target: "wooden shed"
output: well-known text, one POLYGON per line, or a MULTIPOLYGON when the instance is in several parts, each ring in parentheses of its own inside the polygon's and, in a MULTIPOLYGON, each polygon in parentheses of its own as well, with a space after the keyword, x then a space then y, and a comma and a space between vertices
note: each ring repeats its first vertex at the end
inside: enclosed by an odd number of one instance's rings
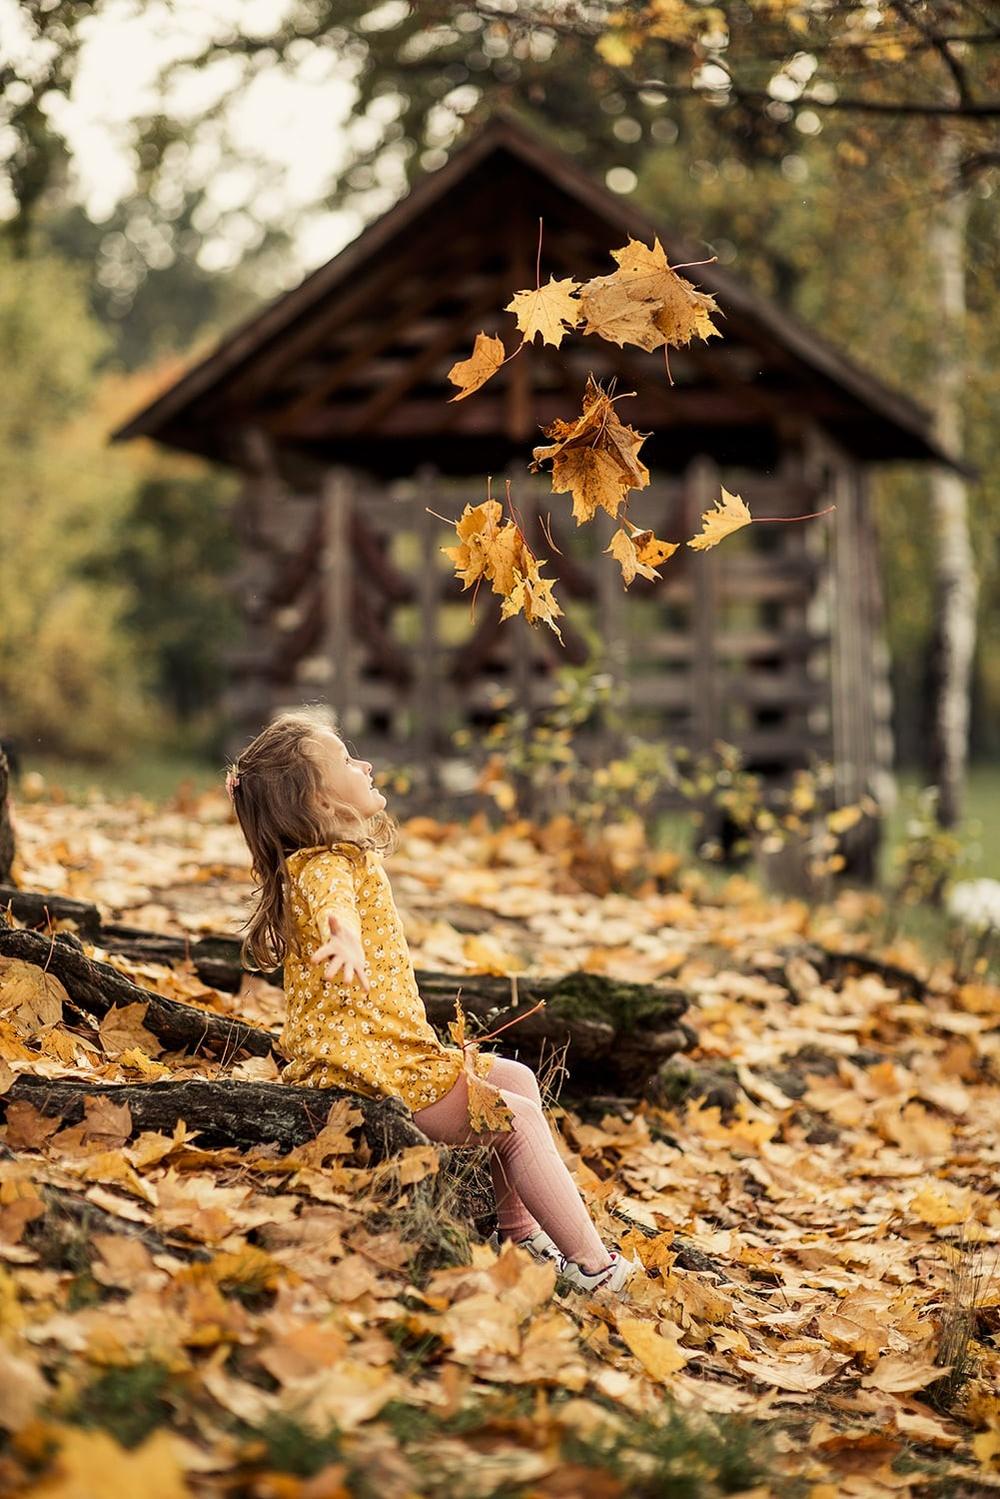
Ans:
POLYGON ((432 787, 457 727, 487 721, 499 687, 530 709, 545 706, 558 664, 591 662, 617 683, 628 722, 650 737, 700 748, 720 739, 740 745, 750 766, 777 778, 818 758, 836 762, 838 803, 882 792, 891 770, 890 694, 866 467, 887 460, 939 460, 928 415, 733 275, 711 263, 690 273, 722 308, 724 337, 671 354, 672 387, 659 357, 573 334, 559 350, 533 346, 467 401, 449 403, 448 368, 469 352, 478 329, 501 332, 512 349, 514 319, 501 311, 513 292, 534 284, 539 218, 545 223, 541 274, 592 276, 612 269, 609 252, 627 238, 660 239, 674 265, 704 258, 670 231, 670 204, 653 221, 506 116, 490 122, 343 251, 239 328, 117 433, 116 440, 146 436, 236 468, 246 477, 237 517, 244 559, 235 584, 245 624, 244 640, 233 657, 229 705, 235 746, 280 707, 326 698, 364 751, 412 766, 432 787), (637 580, 626 595, 613 559, 596 555, 611 534, 610 520, 576 530, 568 502, 526 469, 541 426, 576 413, 589 372, 637 395, 618 408, 631 425, 651 434, 643 450, 652 485, 632 497, 631 516, 670 540, 692 535, 723 482, 761 515, 795 515, 836 503, 836 514, 797 525, 750 526, 707 554, 680 548, 656 583, 637 580), (499 620, 497 601, 480 590, 474 617, 439 548, 455 539, 440 519, 485 498, 488 474, 498 495, 509 476, 520 516, 566 610, 563 648, 547 629, 499 620))

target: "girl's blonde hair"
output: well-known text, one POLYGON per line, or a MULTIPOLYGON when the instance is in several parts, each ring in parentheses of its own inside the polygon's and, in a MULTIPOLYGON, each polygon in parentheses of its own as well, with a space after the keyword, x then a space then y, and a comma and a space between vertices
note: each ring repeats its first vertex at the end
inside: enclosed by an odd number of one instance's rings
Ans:
POLYGON ((282 963, 289 948, 296 950, 288 899, 286 858, 297 849, 346 842, 387 853, 396 845, 396 824, 383 810, 366 819, 330 794, 318 755, 318 734, 325 729, 339 732, 330 711, 320 705, 282 712, 257 735, 230 766, 226 779, 237 818, 251 854, 253 875, 258 885, 257 906, 244 926, 246 933, 240 955, 245 966, 267 971, 282 963))

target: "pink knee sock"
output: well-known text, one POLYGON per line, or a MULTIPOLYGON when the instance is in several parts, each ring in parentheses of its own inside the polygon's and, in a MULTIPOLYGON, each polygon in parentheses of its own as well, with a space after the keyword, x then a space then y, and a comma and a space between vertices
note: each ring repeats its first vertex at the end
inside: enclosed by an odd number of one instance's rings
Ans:
POLYGON ((414 1114, 414 1122, 431 1138, 450 1145, 484 1145, 490 1147, 499 1168, 498 1216, 503 1231, 511 1237, 525 1237, 541 1225, 564 1255, 590 1272, 605 1267, 610 1258, 554 1142, 535 1086, 533 1091, 523 1078, 517 1078, 525 1092, 511 1090, 500 1078, 509 1083, 511 1067, 530 1073, 530 1069, 498 1057, 488 1079, 500 1084, 500 1092, 515 1118, 512 1131, 475 1134, 469 1125, 467 1087, 463 1076, 445 1097, 414 1114))

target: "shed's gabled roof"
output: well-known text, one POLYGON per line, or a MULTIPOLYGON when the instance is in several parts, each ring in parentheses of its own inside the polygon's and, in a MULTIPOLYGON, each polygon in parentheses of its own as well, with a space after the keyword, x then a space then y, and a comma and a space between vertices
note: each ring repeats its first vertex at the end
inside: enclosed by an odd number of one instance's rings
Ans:
POLYGON ((639 394, 622 415, 655 436, 646 452, 659 465, 678 463, 697 452, 770 465, 784 429, 818 421, 847 449, 863 459, 948 459, 934 441, 929 413, 849 359, 817 333, 713 263, 690 273, 721 305, 723 338, 670 355, 675 386, 668 387, 659 357, 573 334, 558 351, 533 346, 470 399, 455 404, 445 375, 452 362, 468 355, 477 329, 501 332, 513 349, 513 318, 502 311, 512 292, 534 283, 538 217, 544 220, 543 274, 586 276, 611 270, 608 252, 630 234, 649 243, 658 234, 673 265, 699 260, 697 252, 505 115, 492 120, 345 249, 222 340, 213 352, 113 434, 116 441, 143 435, 238 466, 245 462, 240 430, 263 428, 278 443, 330 460, 404 474, 426 458, 461 472, 497 469, 555 416, 569 416, 578 404, 587 370, 639 394))

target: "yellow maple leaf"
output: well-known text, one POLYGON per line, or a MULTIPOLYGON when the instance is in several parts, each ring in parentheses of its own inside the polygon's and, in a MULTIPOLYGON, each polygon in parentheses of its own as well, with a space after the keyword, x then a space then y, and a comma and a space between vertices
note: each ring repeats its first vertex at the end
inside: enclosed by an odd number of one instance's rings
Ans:
POLYGON ((459 545, 441 548, 442 552, 451 559, 463 584, 463 588, 467 589, 487 572, 490 556, 498 535, 502 513, 502 506, 496 500, 488 500, 476 506, 466 505, 456 524, 459 545))
POLYGON ((615 272, 592 279, 581 287, 579 298, 585 333, 595 333, 611 342, 633 344, 649 352, 666 344, 677 347, 688 344, 693 337, 707 338, 718 333, 711 320, 711 313, 718 310, 713 296, 699 291, 671 266, 657 237, 651 247, 631 238, 625 246, 611 252, 619 267, 615 272))
POLYGON ((504 345, 500 338, 481 331, 476 335, 473 352, 467 359, 455 363, 449 371, 448 380, 461 388, 449 400, 453 402, 463 399, 477 390, 489 380, 503 364, 505 357, 504 345))
POLYGON ((99 1023, 99 1037, 103 1049, 109 1057, 115 1058, 125 1051, 137 1048, 148 1057, 154 1057, 164 1049, 155 1035, 145 1027, 143 1023, 148 1007, 148 1000, 111 1008, 99 1023))
POLYGON ((619 1315, 617 1319, 618 1333, 649 1376, 665 1384, 671 1375, 683 1368, 688 1360, 688 1355, 675 1339, 664 1335, 651 1324, 638 1318, 619 1315))
POLYGON ((558 453, 554 458, 552 468, 552 489, 554 493, 570 493, 574 499, 572 513, 578 524, 591 520, 599 508, 604 509, 614 518, 630 489, 615 458, 604 449, 592 447, 576 447, 558 453))
POLYGON ((85 1499, 91 1495, 117 1492, 123 1494, 143 1493, 149 1499, 188 1499, 191 1493, 180 1462, 181 1445, 172 1433, 161 1428, 153 1432, 138 1446, 128 1450, 102 1431, 89 1431, 60 1426, 49 1428, 58 1438, 58 1448, 50 1472, 37 1489, 49 1499, 85 1499))
POLYGON ((534 448, 531 469, 537 472, 544 461, 552 460, 553 492, 573 494, 573 513, 578 525, 592 518, 599 507, 614 515, 630 490, 644 488, 649 482, 649 471, 637 455, 648 434, 640 434, 620 420, 610 397, 590 375, 587 382, 580 416, 574 421, 558 420, 543 430, 553 441, 534 448))
POLYGON ((566 333, 576 326, 580 315, 580 306, 574 294, 580 285, 570 277, 558 280, 551 276, 545 287, 517 292, 504 309, 515 313, 518 327, 527 343, 533 341, 537 334, 541 334, 542 342, 559 346, 566 333))
POLYGON ((501 619, 507 619, 522 611, 529 624, 547 623, 561 641, 561 632, 555 622, 556 618, 562 616, 563 612, 552 592, 553 584, 551 580, 519 575, 511 592, 505 599, 501 609, 501 619))
POLYGON ((594 278, 585 286, 579 300, 584 321, 583 334, 595 334, 622 347, 626 342, 650 353, 668 341, 656 321, 659 303, 630 293, 628 285, 619 280, 616 273, 607 276, 594 278))
POLYGON ((633 539, 622 526, 614 535, 605 552, 614 556, 621 566, 624 586, 628 588, 637 574, 654 581, 661 576, 653 567, 642 562, 637 548, 633 539))
POLYGON ((504 598, 501 615, 504 620, 521 611, 531 625, 545 621, 561 640, 561 633, 554 621, 562 612, 552 592, 553 582, 540 576, 541 563, 534 557, 519 528, 511 520, 501 525, 502 509, 497 501, 489 500, 477 506, 466 506, 456 525, 460 545, 440 548, 453 562, 465 589, 485 577, 491 584, 492 591, 504 598))
POLYGON ((689 281, 670 266, 658 238, 651 249, 639 241, 631 240, 627 246, 613 253, 634 296, 644 295, 656 303, 655 323, 665 342, 675 347, 686 345, 694 336, 705 339, 718 334, 709 314, 719 309, 713 297, 696 289, 689 281))
POLYGON ((70 996, 59 980, 37 965, 21 959, 0 957, 0 1011, 7 1015, 21 1033, 30 1036, 35 1036, 42 1031, 61 1022, 63 1002, 68 1002, 70 996))
POLYGON ((695 550, 705 550, 715 546, 728 535, 752 522, 753 517, 740 496, 731 494, 723 487, 721 491, 721 500, 702 514, 703 531, 686 543, 695 550))
POLYGON ((505 1102, 498 1088, 478 1076, 475 1065, 478 1049, 475 1044, 467 1040, 465 1018, 457 996, 455 1006, 456 1016, 454 1021, 449 1022, 449 1031, 453 1039, 462 1051, 468 1094, 468 1113, 471 1128, 478 1133, 495 1131, 508 1132, 513 1128, 513 1114, 505 1102))
POLYGON ((983 1470, 992 1473, 1000 1472, 1000 1420, 993 1418, 990 1422, 989 1429, 973 1437, 970 1445, 983 1470))
POLYGON ((678 550, 680 544, 665 541, 656 537, 650 529, 633 533, 632 539, 637 549, 640 562, 651 567, 656 567, 669 558, 678 550))

